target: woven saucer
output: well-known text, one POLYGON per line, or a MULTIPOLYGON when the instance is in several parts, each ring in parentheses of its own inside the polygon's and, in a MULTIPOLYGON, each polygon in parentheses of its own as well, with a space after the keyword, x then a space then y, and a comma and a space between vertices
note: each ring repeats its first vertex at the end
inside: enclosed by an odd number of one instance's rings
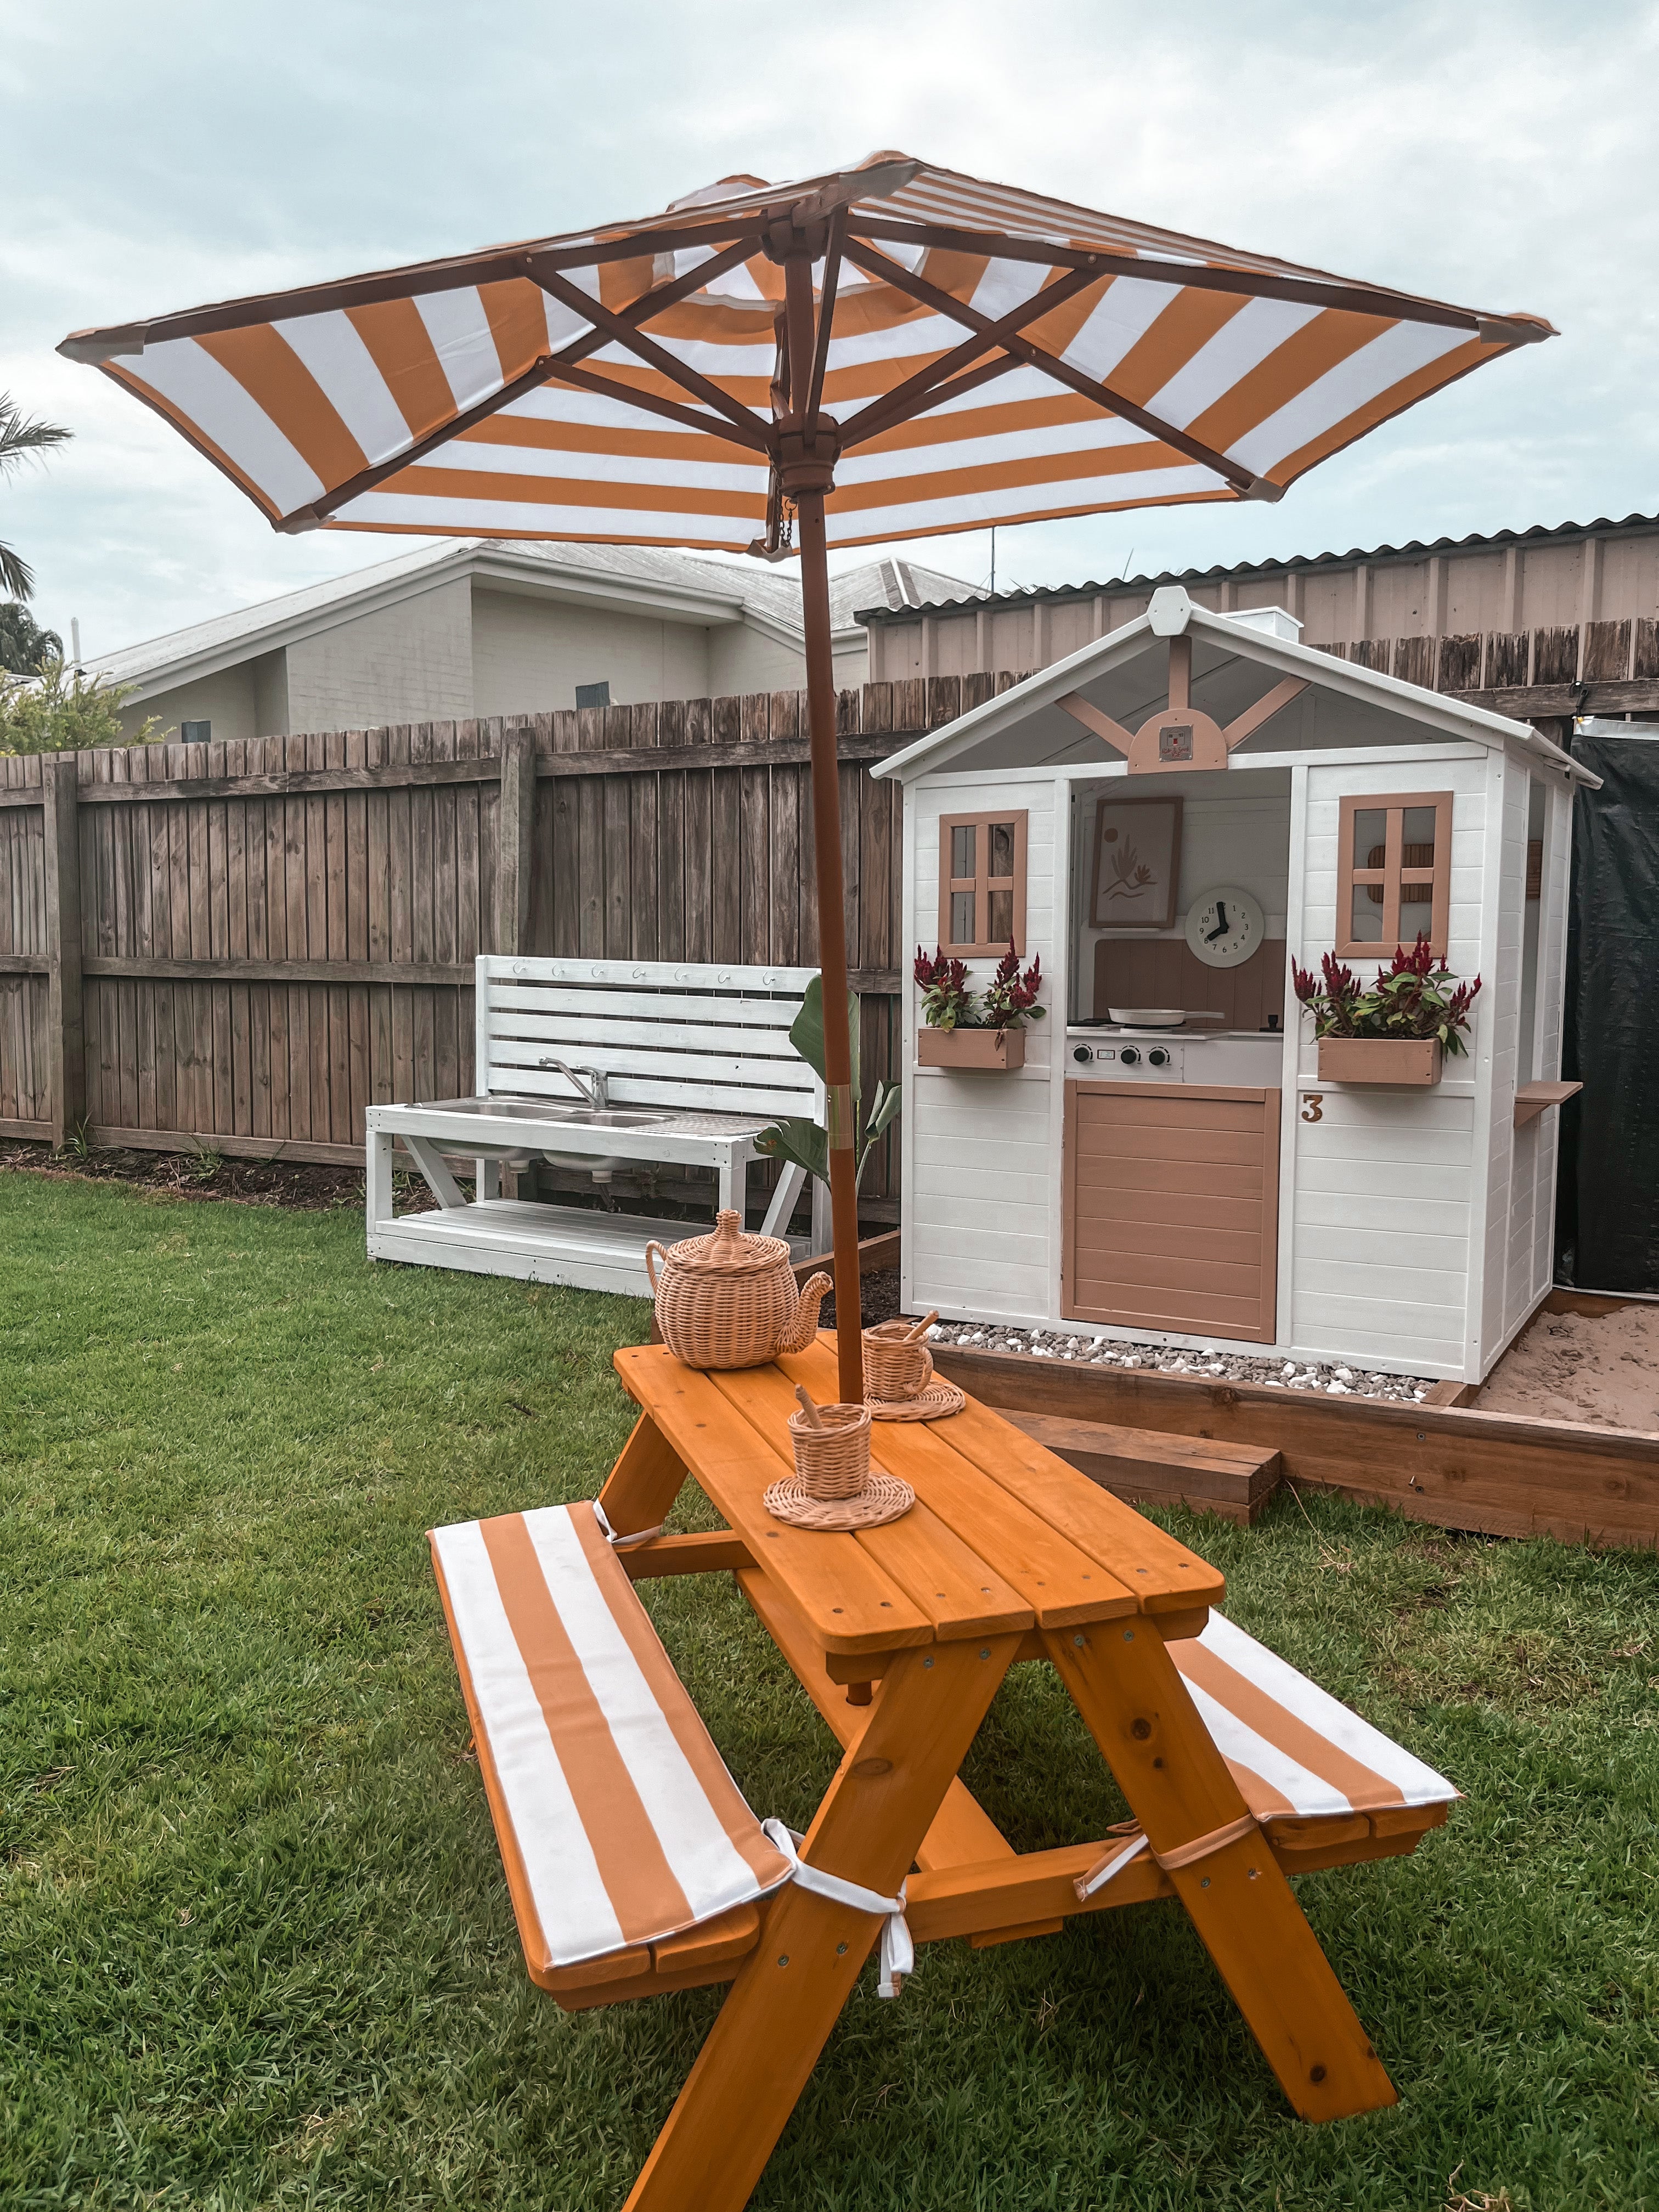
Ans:
POLYGON ((879 1526, 901 1517, 915 1504, 915 1492, 908 1484, 872 1466, 866 1489, 849 1498, 821 1501, 811 1498, 795 1475, 773 1484, 764 1493, 763 1504, 770 1516, 791 1525, 819 1531, 851 1531, 879 1526))
POLYGON ((957 1385, 937 1377, 915 1396, 907 1400, 884 1401, 867 1396, 865 1401, 874 1421, 933 1421, 945 1419, 963 1410, 966 1401, 965 1394, 957 1385))

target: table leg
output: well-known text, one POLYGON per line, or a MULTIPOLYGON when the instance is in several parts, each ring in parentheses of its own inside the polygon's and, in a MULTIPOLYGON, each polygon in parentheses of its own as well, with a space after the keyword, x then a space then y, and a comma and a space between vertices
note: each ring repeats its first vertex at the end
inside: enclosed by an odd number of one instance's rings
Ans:
MULTIPOLYGON (((1304 2119, 1326 2121, 1395 2104, 1396 2094, 1266 1841, 1256 1831, 1170 1875, 1175 1887, 1293 2107, 1304 2119)), ((1239 1820, 1249 1809, 1159 1637, 1146 1623, 1112 1621, 1044 1635, 1051 1657, 1155 1851, 1167 1851, 1239 1820)))
POLYGON ((642 1413, 600 1492, 599 1502, 618 1535, 659 1526, 665 1518, 686 1479, 685 1467, 650 1419, 642 1413))
MULTIPOLYGON (((738 2212, 757 2180, 881 1929, 878 1920, 788 1885, 768 1906, 760 1943, 740 1971, 628 2201, 627 2212, 738 2212)), ((902 1652, 882 1682, 865 1727, 842 1761, 801 1848, 805 1859, 886 1895, 901 1881, 1012 1661, 1019 1638, 1006 1635, 902 1652)))

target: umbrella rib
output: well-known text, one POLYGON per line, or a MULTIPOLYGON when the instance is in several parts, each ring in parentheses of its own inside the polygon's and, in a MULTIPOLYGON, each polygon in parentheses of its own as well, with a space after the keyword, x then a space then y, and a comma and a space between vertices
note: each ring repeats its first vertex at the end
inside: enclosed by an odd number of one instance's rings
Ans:
POLYGON ((1541 317, 1484 313, 1377 287, 1193 261, 1158 258, 1105 248, 1086 247, 886 217, 857 216, 851 224, 854 235, 1001 258, 1090 268, 1099 275, 1127 275, 1143 281, 1279 300, 1381 317, 1462 329, 1488 343, 1517 345, 1558 334, 1541 317))
POLYGON ((770 441, 767 427, 750 410, 733 399, 716 384, 680 361, 654 341, 552 270, 538 271, 538 279, 565 305, 602 329, 608 337, 731 422, 745 441, 769 452, 770 441))
MULTIPOLYGON (((1095 271, 1075 270, 1057 275, 1034 296, 1000 320, 939 357, 849 418, 841 428, 843 450, 875 434, 904 416, 913 399, 932 408, 955 374, 1030 322, 1038 319, 1099 279, 1095 271)), ((1010 357, 1002 367, 1020 365, 1010 357)))
MULTIPOLYGON (((1218 474, 1243 495, 1278 498, 1281 490, 1222 453, 1153 416, 1133 402, 1015 333, 1001 341, 1008 351, 1096 404, 1218 474)), ((991 319, 910 272, 875 249, 849 242, 847 255, 868 273, 890 283, 952 320, 985 334, 996 329, 991 319)))
POLYGON ((846 208, 841 205, 830 217, 816 333, 808 386, 802 412, 807 422, 816 425, 821 404, 830 342, 846 224, 846 208))
MULTIPOLYGON (((643 325, 750 257, 758 244, 757 235, 750 233, 684 275, 640 295, 617 312, 622 320, 635 325, 643 325)), ((551 358, 557 364, 578 362, 610 341, 608 333, 596 325, 551 358)))

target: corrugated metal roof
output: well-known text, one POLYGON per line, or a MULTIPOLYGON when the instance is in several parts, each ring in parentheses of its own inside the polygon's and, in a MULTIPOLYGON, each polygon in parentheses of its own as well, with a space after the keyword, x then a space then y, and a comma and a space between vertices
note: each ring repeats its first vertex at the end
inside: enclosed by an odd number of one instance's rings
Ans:
MULTIPOLYGON (((1604 517, 1582 524, 1570 522, 1464 537, 1308 555, 1291 555, 1277 559, 1103 580, 996 593, 963 592, 981 601, 988 611, 1091 599, 1103 592, 1136 592, 1176 584, 1188 586, 1225 580, 1243 581, 1319 568, 1501 550, 1510 545, 1569 541, 1601 534, 1659 531, 1659 515, 1632 514, 1620 520, 1604 517)), ((864 623, 908 620, 921 613, 948 612, 953 602, 943 600, 923 605, 859 608, 854 618, 864 623)))

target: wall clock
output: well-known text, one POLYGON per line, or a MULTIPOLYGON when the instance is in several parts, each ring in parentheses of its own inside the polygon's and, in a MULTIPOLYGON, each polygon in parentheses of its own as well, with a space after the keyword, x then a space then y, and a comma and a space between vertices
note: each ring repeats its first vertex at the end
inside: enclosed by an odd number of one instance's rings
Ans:
POLYGON ((1255 954, 1265 939, 1265 919, 1261 907, 1252 895, 1237 885, 1220 885, 1197 895, 1190 903, 1186 918, 1186 940, 1194 956, 1208 966, 1230 969, 1240 965, 1255 954))

